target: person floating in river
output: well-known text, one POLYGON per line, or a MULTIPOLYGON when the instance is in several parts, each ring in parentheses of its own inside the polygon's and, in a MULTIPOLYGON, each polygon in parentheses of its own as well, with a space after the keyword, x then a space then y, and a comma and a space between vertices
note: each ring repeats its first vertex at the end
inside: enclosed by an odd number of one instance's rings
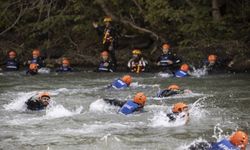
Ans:
POLYGON ((70 62, 67 58, 63 58, 61 64, 61 66, 55 71, 58 72, 72 72, 73 70, 70 66, 70 62))
POLYGON ((124 75, 122 78, 118 79, 117 79, 114 81, 112 83, 109 87, 111 87, 115 89, 123 89, 128 88, 132 81, 132 77, 129 75, 124 75))
POLYGON ((134 49, 132 52, 133 57, 128 61, 128 68, 130 72, 133 72, 138 73, 147 71, 148 66, 148 62, 142 57, 142 54, 141 50, 137 49, 134 49))
POLYGON ((29 65, 30 64, 37 64, 38 69, 43 68, 41 67, 45 67, 45 62, 43 57, 41 57, 41 53, 39 49, 34 49, 32 52, 32 57, 30 60, 29 59, 27 64, 29 65))
POLYGON ((175 77, 181 78, 189 76, 189 72, 188 74, 189 69, 189 65, 186 64, 182 64, 180 68, 180 69, 175 72, 175 77))
POLYGON ((93 26, 96 30, 100 38, 101 36, 102 38, 103 49, 108 50, 110 54, 111 58, 116 67, 117 63, 115 55, 115 51, 117 48, 118 39, 119 35, 117 28, 112 24, 112 18, 107 16, 107 17, 104 18, 103 23, 104 21, 104 26, 100 26, 95 22, 93 22, 93 26))
POLYGON ((177 69, 179 66, 181 62, 181 61, 174 53, 173 55, 171 51, 170 50, 170 45, 168 44, 163 44, 162 47, 162 53, 158 58, 156 63, 158 64, 156 65, 161 67, 161 71, 164 72, 173 74, 176 69, 177 71, 177 69))
POLYGON ((248 142, 248 135, 244 132, 239 130, 234 133, 228 138, 222 139, 221 141, 217 142, 202 142, 196 143, 192 145, 187 149, 190 150, 246 150, 246 149, 248 142))
POLYGON ((185 121, 185 125, 189 120, 189 112, 188 105, 184 103, 180 102, 175 104, 174 104, 172 108, 172 112, 167 114, 168 119, 169 117, 169 122, 173 122, 176 121, 177 118, 182 119, 186 120, 185 121))
POLYGON ((36 111, 45 109, 49 104, 50 102, 50 95, 46 92, 42 92, 44 93, 40 93, 34 96, 33 96, 26 101, 25 104, 27 105, 27 109, 29 110, 33 110, 36 111))
POLYGON ((133 114, 135 112, 142 112, 146 102, 146 98, 147 99, 145 95, 143 94, 145 93, 140 92, 135 95, 133 100, 122 101, 114 99, 104 99, 105 102, 111 105, 122 107, 119 109, 119 113, 126 115, 131 114, 133 114))
MULTIPOLYGON (((186 90, 179 89, 181 88, 177 85, 173 84, 171 85, 166 88, 162 90, 157 93, 157 97, 162 98, 176 95, 180 94, 184 94, 186 90)), ((188 92, 190 92, 189 89, 188 92)))
POLYGON ((6 54, 8 55, 6 61, 4 62, 5 68, 4 70, 7 71, 15 71, 19 70, 19 62, 17 58, 17 54, 16 51, 12 50, 11 50, 6 54))
POLYGON ((203 67, 205 67, 208 73, 220 72, 218 71, 221 70, 221 64, 219 60, 218 59, 217 55, 212 54, 208 56, 207 60, 204 61, 204 63, 203 67))
POLYGON ((38 74, 38 64, 35 63, 31 63, 29 66, 29 67, 26 73, 28 75, 29 74, 30 75, 34 75, 38 74))
POLYGON ((115 65, 112 61, 112 60, 109 59, 109 53, 107 51, 103 51, 102 53, 101 51, 101 62, 99 64, 97 71, 100 72, 114 72, 115 70, 115 65))

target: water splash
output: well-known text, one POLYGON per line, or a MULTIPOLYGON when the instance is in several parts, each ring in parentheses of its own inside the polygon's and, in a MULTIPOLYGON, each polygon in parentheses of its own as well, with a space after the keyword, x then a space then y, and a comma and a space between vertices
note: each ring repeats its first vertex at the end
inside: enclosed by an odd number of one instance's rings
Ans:
POLYGON ((95 101, 90 104, 89 110, 92 112, 101 112, 112 113, 116 112, 114 113, 118 112, 119 108, 119 107, 114 106, 107 104, 103 99, 99 99, 95 101))
POLYGON ((48 74, 52 71, 50 70, 52 69, 48 68, 43 67, 43 68, 38 69, 38 73, 41 74, 48 74))
POLYGON ((152 123, 149 123, 149 126, 152 127, 174 127, 181 126, 185 125, 186 122, 184 118, 180 118, 178 117, 177 116, 176 121, 172 122, 170 122, 170 120, 166 115, 166 113, 162 111, 159 112, 154 114, 153 118, 148 120, 152 123))
POLYGON ((189 75, 200 78, 202 76, 204 76, 208 74, 207 69, 206 67, 196 69, 193 65, 192 67, 193 71, 189 73, 191 74, 189 75))

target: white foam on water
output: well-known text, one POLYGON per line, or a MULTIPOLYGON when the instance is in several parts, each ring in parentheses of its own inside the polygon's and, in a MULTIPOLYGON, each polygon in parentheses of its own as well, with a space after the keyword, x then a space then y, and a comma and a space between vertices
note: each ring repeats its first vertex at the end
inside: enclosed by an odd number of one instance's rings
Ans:
POLYGON ((134 128, 132 127, 136 126, 130 123, 123 123, 125 124, 119 123, 105 122, 101 122, 97 121, 90 124, 83 124, 81 128, 79 129, 75 129, 69 128, 65 129, 62 131, 59 132, 62 134, 67 134, 74 135, 83 134, 98 133, 102 133, 102 131, 109 130, 109 129, 113 131, 116 129, 120 130, 121 129, 134 128))
POLYGON ((111 113, 115 113, 113 112, 117 113, 119 109, 119 107, 113 106, 109 104, 107 104, 103 99, 99 99, 95 101, 90 104, 89 111, 94 112, 102 112, 111 113))
POLYGON ((160 72, 156 75, 163 78, 166 78, 173 77, 173 74, 166 73, 160 72))
MULTIPOLYGON (((16 98, 17 99, 12 100, 12 102, 8 104, 3 105, 4 109, 10 111, 24 111, 26 110, 26 106, 25 101, 26 101, 31 97, 37 93, 38 92, 33 91, 35 92, 27 92, 29 93, 20 92, 13 96, 16 98)), ((13 93, 9 93, 11 94, 13 95, 13 93)))
POLYGON ((38 69, 38 73, 41 74, 48 74, 52 71, 50 70, 52 69, 48 68, 43 67, 43 68, 38 69))
POLYGON ((21 118, 10 120, 6 122, 14 125, 31 124, 35 124, 39 123, 44 120, 49 120, 58 118, 67 117, 68 117, 80 114, 82 112, 83 108, 82 106, 74 110, 71 110, 71 111, 67 109, 61 105, 54 105, 56 106, 51 106, 45 110, 39 112, 44 113, 45 111, 45 115, 39 117, 21 118))
POLYGON ((194 71, 190 72, 190 75, 195 77, 199 78, 208 74, 207 69, 206 67, 196 69, 196 68, 192 66, 193 70, 194 71))
POLYGON ((81 105, 80 107, 76 109, 71 111, 63 107, 63 105, 55 105, 57 106, 48 107, 50 108, 46 109, 46 113, 45 118, 47 119, 51 119, 63 117, 67 117, 75 115, 80 114, 83 109, 83 108, 81 105))
POLYGON ((155 113, 152 119, 149 119, 150 123, 149 122, 149 126, 154 128, 157 127, 174 127, 181 126, 185 125, 186 122, 184 118, 178 118, 177 116, 176 121, 172 122, 171 123, 168 117, 167 117, 165 112, 164 111, 160 111, 157 113, 155 113))
POLYGON ((151 84, 153 85, 147 84, 140 84, 137 82, 132 82, 130 85, 131 88, 136 88, 141 87, 141 88, 154 87, 152 88, 156 87, 160 87, 160 85, 158 84, 151 84))

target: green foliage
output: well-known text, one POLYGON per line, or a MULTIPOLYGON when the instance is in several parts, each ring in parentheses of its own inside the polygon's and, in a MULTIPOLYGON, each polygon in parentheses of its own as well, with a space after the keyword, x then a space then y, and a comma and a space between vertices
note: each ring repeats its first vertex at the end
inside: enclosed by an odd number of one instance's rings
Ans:
MULTIPOLYGON (((248 42, 250 33, 249 25, 250 3, 246 0, 231 0, 233 1, 218 0, 220 4, 219 8, 222 18, 215 22, 211 12, 213 11, 211 1, 193 0, 142 0, 98 0, 94 1, 90 0, 50 0, 46 1, 40 0, 30 1, 8 0, 0 0, 0 7, 2 11, 0 15, 0 28, 2 32, 13 25, 13 27, 2 35, 3 38, 8 40, 12 34, 20 43, 24 43, 24 47, 29 48, 36 46, 50 48, 59 47, 63 49, 72 48, 72 42, 79 44, 83 41, 97 41, 95 33, 92 26, 92 21, 96 20, 102 23, 103 16, 107 15, 101 7, 99 3, 103 3, 111 13, 121 19, 125 19, 142 28, 148 29, 167 40, 174 41, 175 44, 181 46, 194 46, 202 44, 216 43, 227 40, 236 40, 244 42, 248 42), (20 14, 20 18, 15 25, 14 23, 20 14)), ((128 25, 124 27, 123 32, 127 32, 136 34, 141 32, 128 25)))

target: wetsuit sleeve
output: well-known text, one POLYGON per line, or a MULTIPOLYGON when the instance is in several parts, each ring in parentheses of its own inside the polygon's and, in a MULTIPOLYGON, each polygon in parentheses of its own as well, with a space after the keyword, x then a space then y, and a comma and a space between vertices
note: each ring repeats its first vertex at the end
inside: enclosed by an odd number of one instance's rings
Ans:
POLYGON ((160 96, 162 97, 166 97, 178 94, 176 91, 168 90, 166 90, 162 92, 160 96))
POLYGON ((175 115, 172 113, 170 113, 166 115, 169 119, 171 121, 175 121, 176 119, 175 115))
POLYGON ((104 99, 105 102, 111 105, 122 107, 126 102, 127 101, 122 101, 115 99, 104 99))

